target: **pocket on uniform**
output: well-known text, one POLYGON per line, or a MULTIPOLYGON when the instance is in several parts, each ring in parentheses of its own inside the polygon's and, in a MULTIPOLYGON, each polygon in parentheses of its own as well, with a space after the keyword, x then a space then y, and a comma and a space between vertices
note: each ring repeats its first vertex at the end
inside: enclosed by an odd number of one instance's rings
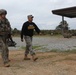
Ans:
POLYGON ((1 43, 3 42, 0 42, 0 46, 1 48, 3 44, 1 43))

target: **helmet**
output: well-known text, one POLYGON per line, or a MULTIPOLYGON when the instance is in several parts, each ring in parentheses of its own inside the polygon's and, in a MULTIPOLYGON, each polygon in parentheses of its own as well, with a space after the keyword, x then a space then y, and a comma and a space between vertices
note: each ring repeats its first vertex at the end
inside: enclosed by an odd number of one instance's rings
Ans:
POLYGON ((7 11, 3 9, 0 9, 0 15, 5 14, 6 16, 7 12, 7 11))

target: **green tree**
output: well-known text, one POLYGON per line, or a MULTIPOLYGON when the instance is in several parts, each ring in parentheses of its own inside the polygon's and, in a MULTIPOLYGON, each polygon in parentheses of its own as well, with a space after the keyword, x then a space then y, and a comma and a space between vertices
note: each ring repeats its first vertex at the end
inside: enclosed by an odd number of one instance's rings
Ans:
POLYGON ((16 28, 15 27, 12 31, 12 34, 17 36, 20 35, 20 30, 19 30, 16 28))
POLYGON ((56 28, 56 30, 68 29, 69 29, 68 25, 69 25, 67 22, 67 21, 62 22, 62 20, 56 28))

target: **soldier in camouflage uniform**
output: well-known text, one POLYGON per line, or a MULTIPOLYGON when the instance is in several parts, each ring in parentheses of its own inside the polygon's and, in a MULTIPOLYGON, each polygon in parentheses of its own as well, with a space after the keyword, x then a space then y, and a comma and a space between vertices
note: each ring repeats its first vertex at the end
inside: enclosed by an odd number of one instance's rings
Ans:
POLYGON ((7 11, 3 9, 0 9, 0 49, 2 53, 2 57, 3 61, 5 67, 9 67, 10 66, 9 63, 9 52, 7 44, 6 40, 7 41, 8 34, 10 33, 11 27, 10 29, 10 24, 7 18, 6 17, 7 11))

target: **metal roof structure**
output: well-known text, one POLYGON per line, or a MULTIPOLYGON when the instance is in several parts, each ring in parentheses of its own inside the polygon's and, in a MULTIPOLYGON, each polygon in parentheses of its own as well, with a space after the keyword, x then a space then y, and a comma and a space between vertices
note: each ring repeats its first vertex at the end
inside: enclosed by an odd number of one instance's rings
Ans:
POLYGON ((72 18, 76 18, 76 6, 73 7, 65 8, 62 9, 52 10, 52 13, 60 16, 72 18))

